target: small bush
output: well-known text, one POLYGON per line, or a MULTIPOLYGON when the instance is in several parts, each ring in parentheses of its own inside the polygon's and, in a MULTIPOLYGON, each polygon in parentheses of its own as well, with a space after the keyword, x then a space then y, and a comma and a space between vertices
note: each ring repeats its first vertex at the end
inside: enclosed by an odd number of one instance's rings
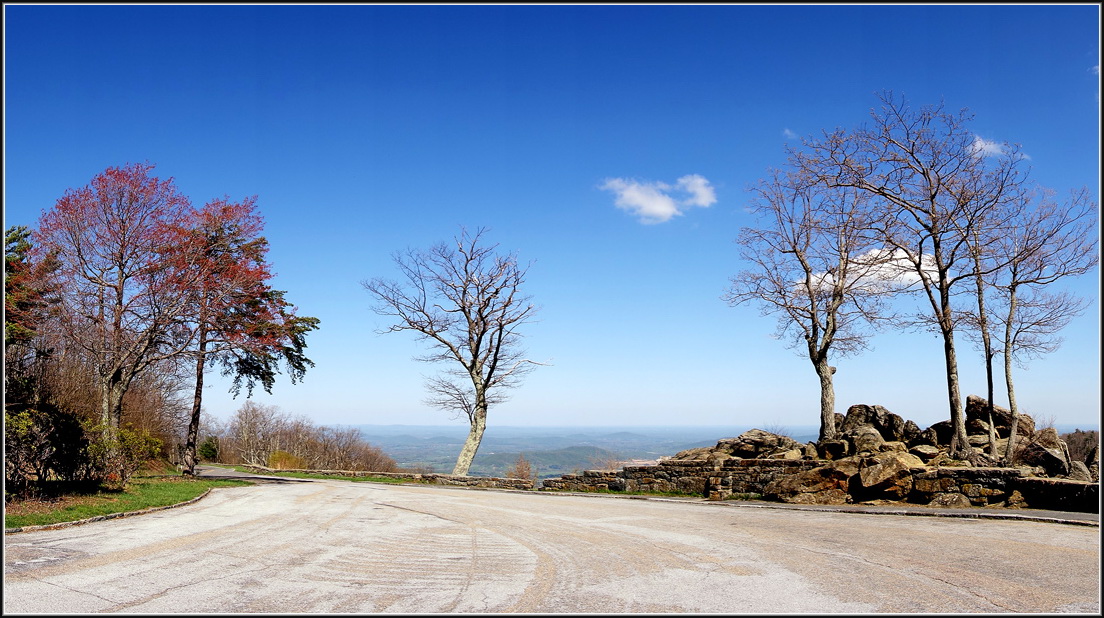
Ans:
POLYGON ((303 469, 307 467, 304 459, 293 454, 282 450, 276 450, 271 453, 267 460, 267 467, 273 469, 279 470, 296 469, 303 469))
POLYGON ((197 448, 197 454, 198 458, 204 461, 213 462, 218 461, 219 453, 219 447, 218 438, 214 436, 208 436, 197 448))
POLYGON ((776 423, 771 423, 764 426, 763 431, 784 437, 792 437, 788 428, 776 423))
POLYGON ((512 468, 508 469, 504 474, 506 478, 524 479, 536 481, 537 477, 536 471, 532 468, 531 463, 525 458, 523 454, 519 454, 518 458, 515 462, 512 468))
POLYGON ((136 430, 129 426, 106 431, 102 425, 92 428, 91 434, 98 436, 89 446, 89 452, 102 480, 107 487, 122 488, 126 486, 132 475, 144 465, 148 460, 156 458, 161 454, 162 441, 153 437, 145 430, 136 430))
POLYGON ((17 405, 5 406, 5 431, 4 446, 6 498, 31 496, 41 491, 43 484, 53 480, 70 481, 80 481, 92 477, 92 466, 88 450, 89 442, 80 423, 73 415, 65 413, 53 406, 32 407, 17 405))
POLYGON ((616 456, 613 456, 602 459, 593 459, 591 465, 594 466, 592 470, 601 471, 614 472, 622 468, 622 460, 616 456))

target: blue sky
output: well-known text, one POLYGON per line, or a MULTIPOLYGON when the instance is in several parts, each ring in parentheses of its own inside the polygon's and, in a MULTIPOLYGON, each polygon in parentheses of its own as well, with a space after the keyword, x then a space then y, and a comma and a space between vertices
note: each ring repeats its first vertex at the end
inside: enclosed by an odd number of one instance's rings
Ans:
MULTIPOLYGON (((7 4, 4 8, 4 225, 33 225, 68 188, 82 186, 107 167, 150 161, 198 205, 214 197, 258 195, 279 290, 322 325, 307 342, 316 365, 298 386, 284 379, 253 399, 322 424, 463 424, 423 404, 423 378, 435 369, 411 359, 425 350, 408 334, 376 335, 385 325, 360 281, 395 274, 391 254, 452 238, 461 226, 489 228, 488 238, 532 261, 527 289, 543 310, 525 334, 530 357, 545 362, 489 419, 494 425, 733 425, 799 427, 818 423, 819 389, 810 362, 771 337, 775 319, 721 301, 730 277, 742 268, 734 238, 750 219, 747 187, 784 160, 784 145, 826 129, 865 122, 880 90, 893 90, 917 106, 942 101, 952 110, 969 107, 981 139, 1021 143, 1036 182, 1063 192, 1086 185, 1100 203, 1099 7, 1095 5, 862 6, 716 5, 688 6, 295 6, 64 6, 7 4), (618 205, 619 189, 636 186, 666 196, 667 209, 641 213, 618 205)), ((872 339, 873 351, 835 363, 838 412, 856 403, 880 404, 923 427, 948 417, 941 342, 928 333, 886 332, 872 339)), ((1094 301, 1068 328, 1062 349, 1017 372, 1017 398, 1024 411, 1063 424, 1098 427, 1100 404, 1099 273, 1095 271, 1070 287, 1094 301)), ((960 339, 963 395, 985 392, 979 353, 960 339)), ((205 394, 207 412, 227 419, 245 398, 231 399, 224 383, 214 379, 205 394)))

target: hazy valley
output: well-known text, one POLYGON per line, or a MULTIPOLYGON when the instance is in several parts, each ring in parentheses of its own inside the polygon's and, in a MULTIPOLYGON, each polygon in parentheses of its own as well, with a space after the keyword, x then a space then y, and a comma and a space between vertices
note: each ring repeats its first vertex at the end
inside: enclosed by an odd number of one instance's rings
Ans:
MULTIPOLYGON (((734 437, 752 427, 748 426, 653 427, 512 427, 492 426, 487 429, 470 471, 472 476, 499 476, 514 465, 520 455, 524 455, 541 479, 598 467, 612 461, 625 462, 635 460, 648 462, 691 448, 713 445, 721 438, 734 437)), ((357 425, 366 441, 380 448, 397 461, 400 467, 411 469, 421 468, 441 473, 450 473, 467 434, 467 426, 357 425)), ((800 427, 787 432, 801 442, 816 439, 816 428, 800 427)))

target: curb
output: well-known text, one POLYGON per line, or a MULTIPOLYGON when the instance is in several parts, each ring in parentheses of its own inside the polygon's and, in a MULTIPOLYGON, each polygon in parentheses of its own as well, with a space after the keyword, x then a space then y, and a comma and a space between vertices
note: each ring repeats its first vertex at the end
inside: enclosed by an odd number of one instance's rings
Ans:
POLYGON ((100 521, 142 515, 192 504, 207 496, 214 488, 208 488, 204 493, 192 499, 180 503, 158 507, 153 507, 137 511, 113 513, 80 520, 35 526, 26 526, 17 528, 5 529, 5 534, 46 530, 60 529, 100 521))
POLYGON ((914 509, 887 507, 878 508, 870 507, 832 507, 828 506, 812 507, 808 506, 740 503, 730 503, 725 506, 744 508, 753 508, 799 510, 819 512, 848 513, 875 515, 886 515, 932 517, 1030 521, 1083 526, 1100 527, 1099 519, 1084 519, 1029 513, 1020 513, 980 510, 976 511, 960 510, 928 510, 921 507, 914 509))
POLYGON ((912 508, 858 506, 846 507, 799 505, 780 503, 756 503, 737 501, 715 501, 691 497, 682 498, 641 495, 618 495, 613 493, 559 492, 539 492, 546 495, 562 495, 688 503, 724 507, 769 509, 869 515, 889 515, 906 516, 1029 521, 1095 527, 1100 527, 1099 518, 1091 519, 1087 518, 1097 514, 1085 513, 1086 518, 1063 517, 1059 515, 1048 515, 1026 512, 1007 512, 984 510, 945 510, 931 509, 920 506, 912 508))

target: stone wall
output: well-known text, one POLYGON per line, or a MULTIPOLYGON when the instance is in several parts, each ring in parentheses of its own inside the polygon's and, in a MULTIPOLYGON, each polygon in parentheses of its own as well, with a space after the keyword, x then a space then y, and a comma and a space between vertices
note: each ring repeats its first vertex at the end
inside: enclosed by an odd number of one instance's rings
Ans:
POLYGON ((722 500, 734 494, 762 494, 768 484, 780 477, 810 470, 822 464, 814 460, 734 459, 728 459, 721 462, 720 470, 715 471, 709 479, 704 496, 711 500, 722 500))
POLYGON ((764 486, 779 476, 808 470, 819 465, 813 461, 772 459, 727 459, 719 462, 707 461, 666 461, 654 466, 629 466, 617 471, 585 471, 581 474, 568 474, 556 479, 543 480, 543 490, 586 492, 602 491, 672 493, 702 496, 714 500, 721 500, 733 494, 761 494, 764 486))
POLYGON ((357 471, 289 469, 285 470, 277 470, 261 466, 245 465, 244 467, 260 474, 277 474, 282 472, 301 473, 326 476, 366 477, 381 477, 418 483, 456 486, 504 489, 529 490, 534 488, 533 481, 526 479, 458 476, 432 473, 404 473, 357 471))
POLYGON ((1099 512, 1099 483, 1031 476, 1024 469, 987 467, 970 468, 960 467, 940 467, 912 470, 913 487, 908 496, 908 502, 928 504, 942 496, 960 494, 967 498, 971 506, 994 506, 1027 507, 1038 509, 1083 512, 1099 512))
MULTIPOLYGON (((807 472, 828 462, 811 460, 755 459, 732 458, 718 461, 666 461, 654 466, 630 466, 618 471, 587 471, 544 480, 541 489, 547 491, 595 492, 603 491, 628 492, 675 493, 700 496, 713 500, 723 500, 735 494, 764 494, 766 486, 777 479, 807 472)), ((1085 512, 1099 512, 1099 484, 1072 480, 1034 477, 1026 469, 989 467, 919 467, 911 469, 911 489, 902 501, 915 504, 969 507, 997 506, 1085 512)), ((849 502, 853 499, 843 495, 849 502)))

